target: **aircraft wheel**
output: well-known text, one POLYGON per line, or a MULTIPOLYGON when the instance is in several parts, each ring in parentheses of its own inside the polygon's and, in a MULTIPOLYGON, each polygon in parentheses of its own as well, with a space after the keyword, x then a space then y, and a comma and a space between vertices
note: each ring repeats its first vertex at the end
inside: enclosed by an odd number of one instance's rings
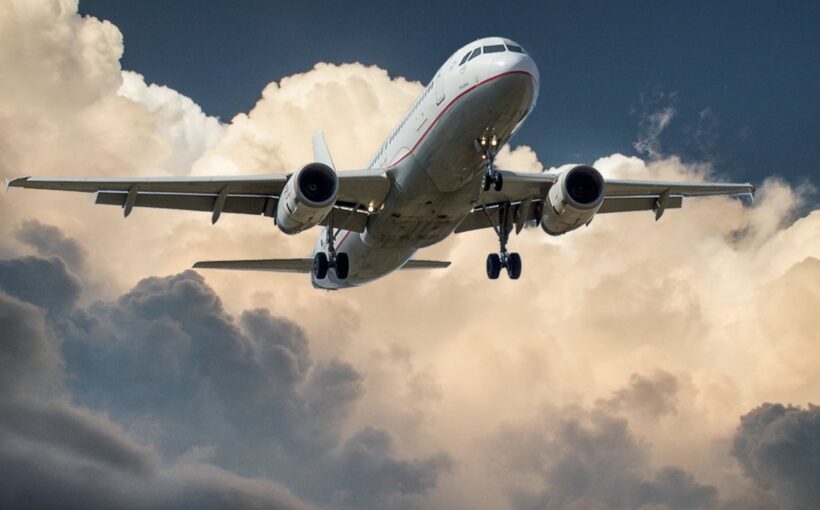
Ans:
POLYGON ((487 256, 486 267, 487 275, 489 278, 494 280, 498 278, 502 267, 500 258, 498 254, 493 253, 487 256))
POLYGON ((492 183, 491 179, 489 174, 485 173, 482 183, 483 189, 484 192, 489 191, 490 188, 492 183))
POLYGON ((494 183, 494 190, 498 192, 502 191, 503 183, 503 177, 501 173, 497 172, 496 173, 494 183))
POLYGON ((325 278, 327 274, 329 267, 329 263, 327 255, 323 252, 315 253, 313 264, 313 273, 316 279, 320 280, 325 278))
POLYGON ((509 254, 507 264, 507 272, 510 279, 516 280, 520 277, 522 268, 522 263, 521 258, 519 254, 514 252, 509 254))
POLYGON ((347 279, 349 272, 349 259, 348 254, 344 253, 338 253, 336 257, 335 266, 336 276, 341 280, 347 279))

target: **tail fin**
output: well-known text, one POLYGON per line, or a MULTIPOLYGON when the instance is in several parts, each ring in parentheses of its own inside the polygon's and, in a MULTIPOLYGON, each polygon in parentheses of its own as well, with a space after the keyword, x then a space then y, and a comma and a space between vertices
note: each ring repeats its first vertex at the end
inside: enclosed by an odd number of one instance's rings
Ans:
POLYGON ((336 169, 331 157, 330 152, 328 147, 322 130, 318 130, 312 137, 313 155, 315 161, 327 165, 335 171, 336 169))

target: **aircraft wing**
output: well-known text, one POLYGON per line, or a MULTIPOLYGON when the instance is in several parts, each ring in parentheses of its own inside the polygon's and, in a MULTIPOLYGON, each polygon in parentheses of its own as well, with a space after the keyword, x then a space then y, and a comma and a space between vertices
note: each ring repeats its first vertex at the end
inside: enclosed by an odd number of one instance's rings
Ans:
MULTIPOLYGON (((681 208, 684 197, 713 196, 719 195, 752 196, 756 187, 748 183, 741 184, 731 183, 689 183, 635 180, 605 179, 604 201, 597 214, 636 211, 654 211, 657 220, 665 209, 681 208)), ((507 171, 501 171, 503 178, 503 187, 501 191, 491 190, 483 193, 472 211, 456 229, 456 233, 491 227, 498 224, 500 208, 507 205, 512 207, 512 216, 517 233, 527 221, 539 222, 543 211, 543 202, 549 189, 558 178, 558 174, 542 173, 523 173, 507 171)))
MULTIPOLYGON (((212 212, 212 222, 216 222, 222 213, 240 213, 275 217, 279 197, 290 175, 282 174, 266 174, 253 176, 209 177, 100 178, 46 178, 22 177, 9 182, 7 186, 11 187, 96 193, 96 204, 116 205, 123 208, 126 216, 136 207, 145 207, 212 212)), ((339 187, 337 204, 322 224, 328 223, 332 217, 334 226, 363 233, 368 217, 368 206, 379 206, 387 196, 391 185, 385 170, 338 171, 339 187)))

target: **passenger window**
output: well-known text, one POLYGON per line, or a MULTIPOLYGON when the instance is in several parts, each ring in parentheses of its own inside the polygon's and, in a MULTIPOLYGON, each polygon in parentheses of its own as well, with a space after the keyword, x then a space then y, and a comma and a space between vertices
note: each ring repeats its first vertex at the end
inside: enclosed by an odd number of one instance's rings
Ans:
POLYGON ((473 59, 481 54, 481 47, 478 47, 473 51, 468 60, 472 60, 473 59))
POLYGON ((522 47, 514 45, 508 44, 507 45, 507 49, 512 52, 520 53, 524 53, 524 51, 522 47))
POLYGON ((467 52, 464 56, 459 65, 464 65, 467 61, 471 54, 471 52, 467 52))
POLYGON ((494 53, 502 52, 506 51, 504 45, 491 45, 487 46, 483 46, 483 54, 494 53))

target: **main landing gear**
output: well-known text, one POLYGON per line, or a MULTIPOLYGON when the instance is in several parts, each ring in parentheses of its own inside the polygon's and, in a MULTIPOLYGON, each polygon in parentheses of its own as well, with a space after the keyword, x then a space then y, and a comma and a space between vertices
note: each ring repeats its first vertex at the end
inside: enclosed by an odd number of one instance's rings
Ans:
POLYGON ((313 274, 317 280, 325 279, 330 268, 334 268, 338 279, 342 280, 346 279, 349 273, 349 257, 347 253, 337 253, 335 247, 335 237, 332 225, 326 226, 328 253, 318 252, 314 255, 313 268, 313 274))
POLYGON ((499 221, 496 223, 485 208, 484 211, 498 236, 500 248, 499 253, 493 253, 488 255, 486 263, 487 276, 491 279, 498 279, 502 268, 506 269, 509 279, 516 280, 520 277, 522 269, 522 263, 520 255, 515 252, 509 253, 506 246, 508 241, 509 235, 513 227, 512 220, 511 208, 509 204, 504 204, 498 208, 499 221))
POLYGON ((494 168, 494 161, 498 148, 498 141, 496 136, 492 135, 489 139, 485 136, 478 138, 474 141, 475 148, 481 154, 486 166, 486 172, 483 181, 483 191, 489 191, 492 186, 495 191, 501 191, 503 184, 503 175, 494 168))

